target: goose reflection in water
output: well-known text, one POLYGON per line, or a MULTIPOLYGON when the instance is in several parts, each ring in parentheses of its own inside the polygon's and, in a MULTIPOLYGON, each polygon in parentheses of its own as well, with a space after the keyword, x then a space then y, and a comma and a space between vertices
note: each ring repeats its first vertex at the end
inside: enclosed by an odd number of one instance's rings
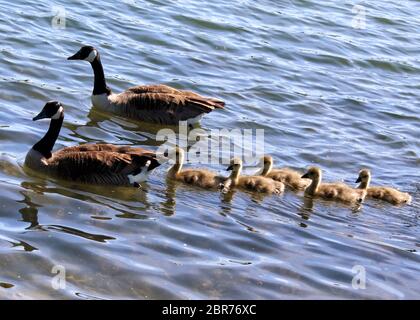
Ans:
MULTIPOLYGON (((298 209, 297 213, 301 218, 305 220, 309 220, 314 210, 314 204, 317 200, 321 203, 326 206, 337 206, 337 203, 333 204, 328 201, 327 201, 320 199, 315 199, 311 197, 309 197, 303 196, 302 199, 303 203, 302 204, 298 209)), ((350 204, 340 203, 341 207, 347 208, 351 208, 350 209, 353 214, 359 213, 363 205, 358 203, 359 204, 350 204)), ((304 227, 307 227, 306 223, 304 227)))
MULTIPOLYGON (((57 231, 62 232, 98 242, 105 242, 109 240, 115 240, 115 238, 107 235, 89 233, 84 231, 63 225, 49 224, 39 224, 39 211, 45 206, 35 203, 31 198, 30 193, 33 192, 37 194, 52 193, 57 193, 55 192, 51 192, 52 188, 47 188, 45 183, 43 187, 36 183, 30 182, 22 182, 21 186, 26 190, 19 192, 24 196, 22 200, 16 202, 26 205, 22 208, 19 211, 22 217, 22 221, 26 222, 30 224, 25 230, 57 231), (44 187, 44 191, 39 191, 44 187)), ((26 243, 16 244, 18 245, 22 245, 26 251, 31 251, 36 249, 36 248, 26 243)), ((60 209, 57 213, 59 215, 61 213, 60 209)))
POLYGON ((301 218, 305 220, 309 220, 312 213, 313 212, 314 202, 313 198, 305 197, 303 197, 303 202, 301 206, 299 207, 298 211, 298 215, 302 217, 301 218))
POLYGON ((25 198, 22 200, 17 201, 17 203, 22 203, 26 206, 20 209, 19 210, 19 211, 22 217, 22 221, 26 222, 30 224, 29 226, 24 229, 26 230, 35 229, 39 226, 38 217, 38 209, 36 208, 40 207, 40 206, 32 202, 30 197, 29 196, 27 191, 20 191, 20 194, 25 198))

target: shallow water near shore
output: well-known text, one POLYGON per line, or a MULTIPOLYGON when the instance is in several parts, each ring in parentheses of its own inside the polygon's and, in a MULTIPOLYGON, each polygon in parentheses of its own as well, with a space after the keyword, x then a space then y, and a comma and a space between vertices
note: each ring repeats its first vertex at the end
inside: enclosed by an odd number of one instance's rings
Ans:
MULTIPOLYGON (((0 0, 0 299, 7 299, 126 299, 301 299, 411 299, 420 297, 419 219, 420 215, 420 119, 419 2, 406 0, 398 2, 362 1, 366 11, 366 29, 352 28, 354 1, 241 1, 201 3, 197 1, 123 1, 117 5, 111 1, 64 2, 53 5, 43 0, 16 4, 0 0), (90 103, 93 75, 88 63, 65 60, 84 44, 94 45, 100 50, 108 84, 116 93, 136 84, 161 83, 224 99, 227 110, 216 111, 202 118, 201 128, 208 130, 220 128, 265 129, 265 152, 274 156, 276 166, 287 166, 303 170, 309 165, 321 166, 326 181, 342 180, 354 186, 359 168, 366 167, 372 169, 374 185, 390 185, 410 193, 414 199, 410 206, 395 207, 378 201, 368 201, 356 210, 345 205, 304 199, 301 193, 287 192, 282 196, 264 197, 238 192, 225 196, 165 180, 167 165, 156 171, 140 189, 82 186, 37 176, 22 168, 26 152, 47 130, 48 123, 30 121, 48 100, 59 100, 65 105, 66 117, 56 148, 89 142, 104 142, 157 148, 161 142, 155 140, 159 127, 131 121, 93 109, 90 103), (65 270, 66 288, 54 288, 54 270, 65 270), (352 284, 362 269, 366 275, 366 289, 355 289, 352 284), (53 16, 65 10, 65 28, 52 27, 53 16)), ((212 164, 210 168, 226 175, 225 167, 212 164)))

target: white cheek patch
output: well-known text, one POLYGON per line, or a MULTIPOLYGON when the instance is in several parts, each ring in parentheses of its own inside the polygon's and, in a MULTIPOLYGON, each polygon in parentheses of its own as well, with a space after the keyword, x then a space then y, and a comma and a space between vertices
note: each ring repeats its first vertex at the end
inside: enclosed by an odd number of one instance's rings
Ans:
POLYGON ((97 52, 96 50, 92 50, 87 58, 84 59, 84 60, 89 62, 93 62, 97 56, 97 52))
POLYGON ((60 107, 58 110, 51 118, 52 119, 56 120, 60 118, 63 112, 63 107, 60 107))
POLYGON ((150 171, 148 171, 148 169, 151 163, 150 159, 149 161, 147 161, 145 165, 142 169, 140 173, 136 175, 128 175, 128 177, 130 184, 139 183, 147 180, 150 173, 150 171))

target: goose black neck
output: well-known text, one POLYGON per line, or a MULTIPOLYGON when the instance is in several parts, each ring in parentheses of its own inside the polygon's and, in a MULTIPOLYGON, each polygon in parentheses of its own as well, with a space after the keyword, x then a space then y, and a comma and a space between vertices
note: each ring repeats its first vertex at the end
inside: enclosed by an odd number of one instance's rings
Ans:
POLYGON ((51 157, 51 152, 58 137, 61 128, 63 123, 64 115, 63 115, 58 119, 53 119, 51 120, 49 128, 47 132, 42 139, 33 146, 33 149, 41 153, 44 157, 49 158, 51 157))
POLYGON ((110 89, 106 86, 106 82, 103 68, 99 55, 91 62, 91 64, 94 74, 94 84, 93 95, 97 95, 105 93, 110 94, 110 89))

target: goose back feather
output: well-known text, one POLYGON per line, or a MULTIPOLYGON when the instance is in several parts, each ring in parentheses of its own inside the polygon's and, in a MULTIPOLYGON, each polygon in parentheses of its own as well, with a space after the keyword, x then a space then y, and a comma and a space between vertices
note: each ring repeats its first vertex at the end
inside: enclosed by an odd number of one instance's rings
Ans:
POLYGON ((206 98, 192 92, 179 90, 163 85, 153 85, 149 86, 143 86, 133 87, 119 94, 113 94, 108 97, 112 111, 116 113, 130 118, 139 119, 143 121, 164 124, 176 125, 180 121, 188 121, 194 119, 198 120, 199 116, 212 111, 215 109, 224 107, 223 101, 210 98, 206 98))

